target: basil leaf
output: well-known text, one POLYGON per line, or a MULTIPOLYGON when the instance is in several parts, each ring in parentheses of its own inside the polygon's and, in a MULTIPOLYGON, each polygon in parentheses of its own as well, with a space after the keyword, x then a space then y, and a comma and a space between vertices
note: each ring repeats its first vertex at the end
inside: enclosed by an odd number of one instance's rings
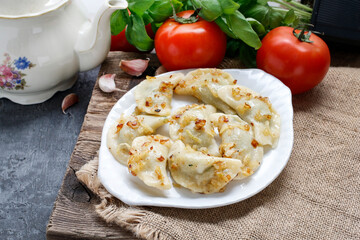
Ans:
POLYGON ((224 14, 232 14, 241 6, 235 2, 231 0, 223 0, 221 1, 221 0, 219 1, 220 3, 224 14))
POLYGON ((127 24, 129 16, 127 10, 125 9, 123 10, 116 10, 112 15, 110 20, 111 34, 113 35, 117 35, 122 31, 124 30, 127 24))
POLYGON ((269 16, 269 28, 272 29, 276 28, 276 27, 284 25, 282 24, 283 22, 284 16, 281 12, 275 11, 271 8, 270 7, 269 16))
POLYGON ((253 48, 244 43, 243 41, 235 39, 228 39, 226 52, 226 56, 229 57, 233 58, 238 57, 245 66, 251 68, 255 68, 256 66, 256 55, 257 51, 253 48))
POLYGON ((239 51, 239 56, 241 60, 245 65, 247 67, 252 68, 256 68, 257 64, 256 63, 256 57, 257 51, 253 48, 252 48, 245 44, 240 44, 239 51))
POLYGON ((151 28, 154 34, 155 33, 156 33, 158 29, 162 24, 163 23, 157 23, 153 22, 152 24, 151 22, 151 28))
POLYGON ((135 13, 139 15, 140 16, 142 16, 145 11, 151 7, 151 6, 154 2, 154 0, 128 0, 128 7, 130 10, 130 11, 135 13))
POLYGON ((268 3, 269 0, 257 0, 256 2, 261 5, 268 6, 269 6, 268 3))
POLYGON ((296 19, 295 11, 292 9, 288 11, 285 16, 283 22, 285 23, 283 24, 289 25, 293 23, 296 19))
POLYGON ((238 57, 239 55, 240 45, 242 44, 241 40, 233 39, 229 38, 227 41, 226 52, 226 56, 232 58, 238 57))
POLYGON ((235 0, 237 4, 238 3, 240 6, 239 11, 242 12, 246 11, 248 8, 256 4, 256 1, 252 0, 235 0))
POLYGON ((154 41, 148 36, 146 31, 144 22, 142 18, 138 14, 134 13, 132 13, 129 18, 130 20, 126 29, 125 34, 127 39, 129 43, 133 45, 138 49, 142 51, 148 51, 153 49, 154 45, 154 41))
POLYGON ((153 4, 151 6, 147 11, 150 17, 151 16, 155 23, 156 22, 162 22, 166 20, 169 17, 173 15, 173 11, 171 2, 174 6, 177 13, 181 8, 183 6, 182 2, 181 2, 177 0, 155 0, 153 4))
MULTIPOLYGON (((290 26, 295 27, 300 25, 301 19, 297 16, 296 15, 295 19, 290 26)), ((305 19, 304 21, 306 21, 305 19)))
POLYGON ((201 11, 199 12, 199 16, 206 20, 210 22, 215 20, 217 18, 223 13, 221 5, 218 0, 192 0, 192 3, 193 5, 196 9, 201 8, 201 11))
POLYGON ((267 1, 257 0, 257 4, 255 4, 250 7, 245 11, 243 12, 245 16, 251 18, 255 19, 261 23, 265 28, 266 30, 270 30, 279 26, 285 25, 284 24, 284 14, 281 12, 275 10, 267 4, 267 1))
POLYGON ((258 21, 256 19, 250 18, 246 18, 246 19, 251 25, 251 26, 255 32, 256 32, 259 37, 261 37, 265 35, 266 33, 265 27, 258 21))
POLYGON ((221 16, 219 17, 215 20, 215 22, 225 34, 231 38, 236 38, 236 37, 229 28, 227 24, 226 19, 226 18, 221 16))
POLYGON ((182 1, 183 5, 182 10, 194 10, 194 7, 191 1, 192 0, 184 0, 182 1))
POLYGON ((245 11, 242 13, 247 17, 253 18, 255 19, 261 23, 267 29, 270 23, 269 15, 270 13, 270 9, 268 6, 260 5, 262 4, 257 4, 250 7, 245 11))
POLYGON ((225 15, 229 28, 234 35, 235 35, 237 39, 240 39, 248 45, 258 50, 261 46, 261 42, 258 36, 254 30, 252 28, 250 24, 245 18, 239 11, 237 11, 233 14, 229 15, 225 15))
POLYGON ((143 20, 145 25, 146 25, 150 23, 154 22, 153 18, 149 15, 147 11, 143 13, 142 18, 143 20))

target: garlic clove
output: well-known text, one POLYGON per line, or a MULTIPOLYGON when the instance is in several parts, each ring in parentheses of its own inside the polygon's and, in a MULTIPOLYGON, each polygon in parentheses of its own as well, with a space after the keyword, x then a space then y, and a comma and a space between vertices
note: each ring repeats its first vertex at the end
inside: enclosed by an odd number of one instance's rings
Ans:
POLYGON ((69 94, 63 99, 61 107, 64 115, 65 114, 66 114, 65 110, 79 101, 79 99, 77 95, 78 94, 72 93, 70 94, 69 94))
POLYGON ((128 74, 133 76, 137 76, 137 77, 143 74, 143 72, 147 69, 150 59, 148 58, 144 60, 143 59, 125 60, 121 60, 119 66, 122 70, 128 74))
POLYGON ((116 88, 115 82, 115 78, 116 74, 104 74, 106 75, 102 75, 99 79, 99 87, 103 92, 110 93, 115 91, 122 92, 128 92, 125 90, 121 90, 123 89, 116 88))
POLYGON ((159 66, 155 72, 155 76, 160 75, 160 74, 168 72, 164 66, 162 64, 160 67, 159 66))
POLYGON ((116 74, 104 74, 106 75, 102 75, 99 79, 99 87, 103 92, 110 93, 118 90, 120 90, 116 88, 115 81, 114 82, 116 74))

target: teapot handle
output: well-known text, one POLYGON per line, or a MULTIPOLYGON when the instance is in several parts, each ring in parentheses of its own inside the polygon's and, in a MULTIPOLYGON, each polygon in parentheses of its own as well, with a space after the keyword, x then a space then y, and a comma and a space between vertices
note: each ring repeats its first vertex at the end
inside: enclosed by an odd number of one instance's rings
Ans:
POLYGON ((91 69, 97 66, 103 62, 109 52, 111 39, 110 26, 110 18, 113 12, 119 9, 126 9, 128 5, 127 0, 106 0, 97 13, 92 21, 87 21, 81 26, 75 46, 75 51, 79 57, 80 67, 80 71, 86 71, 91 69))

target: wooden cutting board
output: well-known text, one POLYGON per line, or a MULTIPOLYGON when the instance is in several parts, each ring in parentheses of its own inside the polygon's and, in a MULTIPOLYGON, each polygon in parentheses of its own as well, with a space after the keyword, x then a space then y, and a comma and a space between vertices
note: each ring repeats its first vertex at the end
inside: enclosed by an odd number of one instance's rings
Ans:
MULTIPOLYGON (((61 187, 58 194, 47 228, 47 239, 51 240, 66 239, 137 239, 133 234, 117 226, 105 223, 94 211, 94 205, 99 203, 99 199, 83 186, 76 178, 75 172, 81 168, 84 164, 93 159, 100 146, 102 127, 109 112, 113 106, 124 93, 118 92, 108 94, 100 91, 97 81, 93 90, 92 96, 87 110, 79 137, 73 152, 61 187)), ((105 73, 116 73, 116 86, 121 89, 128 91, 142 81, 146 75, 153 75, 160 64, 155 54, 144 54, 117 52, 111 52, 100 69, 99 76, 105 73), (148 58, 150 58, 149 66, 145 73, 140 77, 131 77, 120 70, 118 66, 121 59, 148 58)), ((357 54, 341 51, 332 52, 332 66, 349 66, 360 67, 360 58, 357 54)), ((238 60, 232 59, 225 59, 219 68, 242 68, 243 66, 238 60)))

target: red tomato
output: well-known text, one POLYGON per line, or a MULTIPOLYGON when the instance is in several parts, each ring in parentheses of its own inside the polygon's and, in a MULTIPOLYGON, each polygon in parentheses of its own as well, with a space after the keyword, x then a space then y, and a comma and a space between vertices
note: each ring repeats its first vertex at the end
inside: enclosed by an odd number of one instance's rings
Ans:
MULTIPOLYGON (((330 54, 327 44, 320 38, 312 33, 309 39, 312 43, 300 41, 293 33, 293 28, 289 27, 279 27, 270 31, 262 40, 262 46, 257 53, 257 67, 273 75, 282 81, 287 86, 291 89, 293 95, 304 92, 311 89, 321 82, 328 71, 330 64, 330 54)), ((296 30, 296 34, 300 32, 300 30, 296 30)))
MULTIPOLYGON (((117 35, 112 35, 111 38, 111 44, 110 51, 115 51, 134 52, 142 52, 139 50, 134 46, 129 43, 126 38, 125 33, 125 29, 117 35)), ((148 36, 153 39, 155 35, 153 31, 152 32, 151 24, 148 24, 145 26, 148 36)))
MULTIPOLYGON (((158 58, 167 70, 176 70, 189 68, 212 67, 216 67, 224 59, 226 48, 226 36, 214 22, 208 22, 200 18, 197 22, 193 23, 183 24, 177 22, 172 18, 165 21, 163 25, 157 30, 155 37, 155 48, 158 58)), ((188 10, 177 14, 179 17, 188 18, 193 14, 194 10, 188 10)))

